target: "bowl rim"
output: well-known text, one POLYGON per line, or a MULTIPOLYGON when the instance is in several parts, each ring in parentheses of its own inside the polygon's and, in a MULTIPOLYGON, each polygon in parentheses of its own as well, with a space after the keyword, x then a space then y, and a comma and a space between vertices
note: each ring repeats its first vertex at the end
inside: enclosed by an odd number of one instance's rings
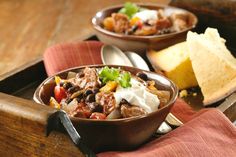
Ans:
POLYGON ((103 34, 111 36, 117 38, 123 38, 137 40, 146 40, 160 38, 169 38, 167 37, 178 35, 185 32, 195 28, 198 23, 198 19, 196 15, 193 13, 187 10, 180 8, 167 5, 160 4, 156 3, 134 3, 138 5, 138 6, 149 7, 156 7, 167 8, 171 8, 177 10, 182 11, 189 14, 190 15, 194 18, 194 24, 189 27, 180 31, 170 33, 159 35, 152 35, 144 36, 132 35, 120 34, 113 32, 107 30, 96 24, 96 15, 103 12, 114 9, 116 9, 120 8, 124 6, 124 4, 120 4, 111 6, 109 6, 96 12, 95 14, 90 21, 94 29, 99 32, 103 34))
POLYGON ((36 89, 33 96, 33 100, 37 103, 41 105, 44 105, 49 106, 43 102, 39 95, 40 93, 40 89, 46 84, 54 77, 60 74, 74 70, 80 69, 84 69, 86 67, 95 68, 99 68, 106 67, 104 66, 119 68, 117 67, 124 68, 129 68, 134 69, 155 75, 157 75, 160 77, 161 77, 169 82, 173 91, 173 95, 167 104, 163 107, 162 108, 150 113, 140 116, 136 116, 127 118, 111 119, 99 120, 95 119, 91 119, 75 117, 70 117, 71 120, 76 121, 93 122, 104 123, 111 123, 118 122, 116 123, 122 122, 126 122, 133 121, 138 119, 142 119, 156 114, 158 112, 174 104, 178 96, 178 87, 170 80, 166 77, 157 73, 140 69, 134 67, 118 65, 109 65, 98 64, 94 65, 86 65, 69 68, 61 71, 53 75, 46 78, 36 89))

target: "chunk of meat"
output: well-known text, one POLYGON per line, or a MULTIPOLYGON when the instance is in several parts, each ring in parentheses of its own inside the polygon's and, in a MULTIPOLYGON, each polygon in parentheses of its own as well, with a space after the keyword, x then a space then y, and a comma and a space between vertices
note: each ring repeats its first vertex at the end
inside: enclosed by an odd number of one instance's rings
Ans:
POLYGON ((115 98, 112 92, 99 92, 101 93, 97 93, 96 96, 96 102, 103 106, 103 113, 107 115, 111 113, 115 108, 116 106, 115 107, 116 103, 115 98))
POLYGON ((69 112, 69 115, 73 117, 88 118, 89 118, 92 113, 90 109, 84 102, 80 102, 77 107, 73 110, 69 112))
POLYGON ((156 25, 157 30, 160 30, 170 28, 172 25, 171 21, 167 18, 165 18, 157 20, 156 25))
POLYGON ((98 76, 95 68, 90 68, 86 67, 83 72, 83 74, 80 73, 77 77, 75 81, 76 81, 76 86, 77 84, 80 88, 84 89, 91 88, 100 87, 100 83, 99 78, 98 76))
POLYGON ((188 15, 183 13, 174 13, 170 16, 171 22, 172 20, 174 30, 176 31, 180 31, 187 28, 188 26, 188 15))
POLYGON ((91 114, 90 119, 100 119, 98 120, 106 119, 106 115, 102 113, 95 112, 91 114))
POLYGON ((157 95, 157 96, 160 101, 159 109, 160 108, 164 107, 169 101, 170 99, 170 93, 169 91, 159 90, 155 87, 155 81, 147 81, 148 84, 147 85, 148 90, 153 94, 157 95))
POLYGON ((169 91, 159 90, 151 90, 153 91, 149 91, 152 93, 156 95, 157 95, 157 96, 160 101, 159 109, 160 108, 164 107, 169 101, 170 99, 170 92, 169 91))
POLYGON ((114 31, 117 33, 125 33, 126 31, 127 29, 128 31, 129 25, 129 21, 128 16, 124 15, 126 14, 117 13, 113 13, 112 16, 114 23, 114 31))
POLYGON ((155 25, 151 26, 153 25, 148 26, 150 25, 144 25, 144 27, 143 25, 141 29, 137 29, 134 33, 136 35, 144 36, 151 35, 155 34, 157 31, 157 29, 155 25))
POLYGON ((122 104, 121 107, 121 115, 125 118, 131 117, 144 115, 148 113, 143 109, 141 107, 128 105, 129 104, 122 104))
POLYGON ((103 111, 103 106, 95 102, 91 102, 93 103, 86 103, 92 112, 97 112, 102 113, 103 111))
POLYGON ((103 24, 105 29, 110 31, 114 31, 114 21, 112 17, 108 17, 104 19, 103 24))

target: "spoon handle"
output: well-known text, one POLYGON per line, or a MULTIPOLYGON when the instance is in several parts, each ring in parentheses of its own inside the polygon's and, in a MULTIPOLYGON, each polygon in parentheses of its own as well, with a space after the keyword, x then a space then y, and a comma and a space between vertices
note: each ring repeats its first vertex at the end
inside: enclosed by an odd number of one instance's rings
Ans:
POLYGON ((150 71, 150 69, 147 64, 146 62, 141 56, 134 52, 128 51, 126 51, 125 54, 129 59, 134 67, 136 67, 143 70, 150 71))
POLYGON ((176 127, 183 125, 183 122, 182 122, 176 117, 171 113, 169 113, 166 118, 166 122, 170 125, 176 127))

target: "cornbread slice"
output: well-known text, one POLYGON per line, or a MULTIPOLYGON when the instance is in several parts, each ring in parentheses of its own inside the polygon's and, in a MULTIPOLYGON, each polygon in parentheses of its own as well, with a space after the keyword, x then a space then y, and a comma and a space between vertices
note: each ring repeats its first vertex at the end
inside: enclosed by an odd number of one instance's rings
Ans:
POLYGON ((204 97, 204 102, 203 100, 204 106, 215 102, 227 96, 236 90, 236 59, 231 55, 230 51, 226 48, 225 44, 225 40, 221 38, 217 30, 212 28, 207 28, 204 34, 199 34, 191 32, 188 32, 187 37, 187 42, 188 50, 192 64, 195 75, 204 97))
POLYGON ((188 52, 187 51, 187 45, 186 41, 181 43, 177 44, 157 52, 153 50, 152 50, 148 52, 149 56, 149 59, 152 60, 152 64, 164 72, 165 75, 170 79, 177 85, 179 89, 183 89, 196 86, 198 85, 197 81, 194 74, 188 52))

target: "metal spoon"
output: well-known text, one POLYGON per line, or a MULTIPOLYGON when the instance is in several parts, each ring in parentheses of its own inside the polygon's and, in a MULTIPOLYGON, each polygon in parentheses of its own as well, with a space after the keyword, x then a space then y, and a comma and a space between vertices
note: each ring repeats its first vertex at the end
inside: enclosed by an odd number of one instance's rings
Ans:
POLYGON ((128 51, 125 52, 126 55, 129 59, 133 65, 134 67, 138 67, 138 68, 143 70, 150 71, 150 70, 147 64, 141 56, 134 52, 128 51))
POLYGON ((103 63, 105 64, 116 65, 120 65, 133 66, 133 65, 127 56, 118 48, 114 46, 108 45, 104 45, 101 50, 101 58, 103 63))
POLYGON ((104 64, 117 65, 124 65, 128 66, 137 67, 143 70, 151 71, 150 70, 148 66, 144 60, 143 60, 141 56, 140 56, 136 53, 129 51, 127 51, 124 53, 118 48, 116 46, 108 45, 104 45, 101 50, 101 55, 102 61, 104 64))

